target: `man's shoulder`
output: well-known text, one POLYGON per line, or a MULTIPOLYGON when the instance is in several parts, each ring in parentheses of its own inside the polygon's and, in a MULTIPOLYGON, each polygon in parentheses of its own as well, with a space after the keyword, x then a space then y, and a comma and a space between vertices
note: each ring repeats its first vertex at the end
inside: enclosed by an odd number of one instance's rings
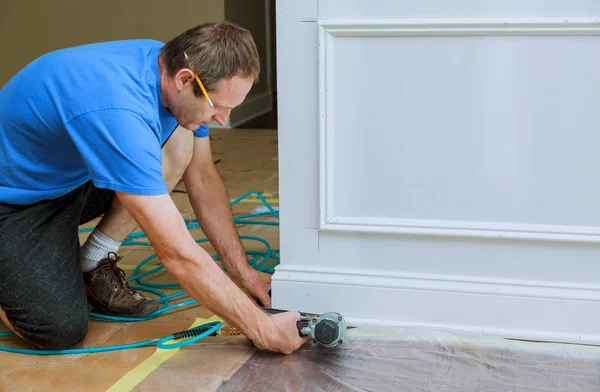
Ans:
POLYGON ((71 115, 77 115, 77 112, 106 109, 124 109, 134 111, 145 116, 151 116, 155 110, 160 78, 157 68, 157 55, 163 43, 153 40, 138 39, 134 40, 115 41, 84 45, 68 49, 55 53, 57 63, 48 68, 56 70, 69 68, 70 72, 58 71, 55 85, 67 86, 70 104, 74 111, 71 115))
POLYGON ((61 58, 72 59, 78 56, 92 56, 106 54, 111 54, 114 52, 122 52, 131 54, 133 52, 126 52, 131 50, 157 47, 161 47, 165 44, 155 39, 127 39, 123 40, 100 41, 62 48, 57 49, 40 56, 40 59, 45 57, 61 59, 61 58))
POLYGON ((0 102, 20 103, 22 107, 36 108, 35 112, 55 124, 65 123, 84 113, 107 109, 122 109, 134 111, 152 123, 156 123, 156 113, 157 101, 160 97, 160 76, 158 70, 158 54, 163 45, 160 41, 148 39, 135 39, 94 43, 56 50, 40 57, 30 63, 14 76, 0 91, 0 102))

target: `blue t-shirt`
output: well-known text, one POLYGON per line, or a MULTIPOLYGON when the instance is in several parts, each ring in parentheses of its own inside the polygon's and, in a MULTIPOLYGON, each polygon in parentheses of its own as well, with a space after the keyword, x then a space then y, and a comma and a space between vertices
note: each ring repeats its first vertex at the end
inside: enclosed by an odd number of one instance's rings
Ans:
MULTIPOLYGON (((91 179, 97 187, 144 195, 166 194, 167 190, 161 171, 161 147, 177 126, 177 121, 169 111, 164 108, 161 101, 158 56, 163 43, 152 40, 125 40, 86 45, 54 51, 40 57, 29 64, 12 78, 0 91, 0 202, 24 205, 58 197, 67 193, 91 179)), ((193 132, 196 137, 206 137, 209 131, 206 125, 193 132)))

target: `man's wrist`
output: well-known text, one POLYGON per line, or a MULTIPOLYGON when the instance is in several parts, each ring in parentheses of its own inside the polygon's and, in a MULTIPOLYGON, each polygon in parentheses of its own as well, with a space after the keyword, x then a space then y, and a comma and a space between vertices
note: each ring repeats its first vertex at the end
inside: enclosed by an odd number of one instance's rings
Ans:
POLYGON ((257 318, 254 319, 245 336, 256 343, 257 341, 261 344, 267 345, 269 341, 269 338, 272 334, 272 328, 271 324, 272 320, 270 320, 267 314, 259 310, 260 314, 257 318))
POLYGON ((227 271, 234 279, 244 280, 251 276, 255 271, 249 263, 244 253, 242 256, 234 259, 229 259, 229 263, 224 263, 227 271))

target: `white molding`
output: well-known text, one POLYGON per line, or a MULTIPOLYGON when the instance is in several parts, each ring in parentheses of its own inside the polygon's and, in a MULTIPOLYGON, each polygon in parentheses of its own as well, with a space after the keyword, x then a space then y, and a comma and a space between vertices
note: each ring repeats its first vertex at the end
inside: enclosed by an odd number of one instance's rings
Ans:
POLYGON ((459 331, 488 334, 508 338, 555 342, 593 344, 600 344, 600 335, 595 327, 600 320, 597 310, 600 303, 600 285, 593 285, 495 279, 403 273, 389 273, 381 271, 314 268, 279 265, 273 279, 273 307, 320 313, 334 309, 345 315, 349 324, 357 326, 390 326, 452 329, 459 331), (507 328, 506 319, 510 319, 511 328, 507 328), (520 315, 515 323, 514 315, 520 315))
POLYGON ((551 225, 523 223, 446 221, 442 220, 422 220, 418 219, 338 216, 334 213, 334 189, 333 182, 334 166, 333 153, 335 122, 331 108, 331 94, 334 90, 335 61, 332 51, 336 37, 348 37, 431 36, 449 36, 538 35, 553 36, 588 35, 593 36, 600 35, 600 20, 594 19, 476 20, 441 19, 423 20, 394 20, 373 19, 355 21, 333 20, 319 20, 319 27, 319 208, 319 230, 365 232, 396 234, 435 235, 466 237, 518 239, 600 243, 600 227, 551 225))
POLYGON ((321 225, 320 230, 327 231, 414 235, 423 235, 457 237, 527 240, 536 240, 587 243, 600 243, 600 227, 529 224, 494 222, 441 220, 365 217, 338 217, 332 216, 325 224, 321 225))
POLYGON ((535 281, 480 278, 465 276, 439 275, 401 272, 401 273, 377 270, 316 267, 311 268, 279 265, 277 269, 277 282, 287 282, 357 287, 414 290, 483 295, 491 295, 509 297, 600 302, 600 285, 590 285, 535 281))
POLYGON ((250 120, 269 112, 273 110, 272 97, 272 93, 268 91, 264 91, 248 97, 244 102, 233 110, 229 119, 230 127, 234 128, 250 120))
POLYGON ((600 19, 566 19, 534 19, 518 20, 492 19, 488 20, 482 19, 426 19, 422 20, 410 19, 379 19, 349 20, 322 20, 318 22, 322 29, 332 36, 379 36, 383 37, 394 36, 458 36, 477 35, 481 36, 502 35, 600 35, 600 19))
POLYGON ((321 229, 325 227, 333 216, 332 210, 333 190, 333 145, 332 141, 333 137, 333 112, 330 107, 331 103, 330 95, 332 90, 334 74, 333 56, 328 55, 330 49, 333 45, 333 37, 324 25, 319 28, 319 172, 320 206, 319 220, 321 229))

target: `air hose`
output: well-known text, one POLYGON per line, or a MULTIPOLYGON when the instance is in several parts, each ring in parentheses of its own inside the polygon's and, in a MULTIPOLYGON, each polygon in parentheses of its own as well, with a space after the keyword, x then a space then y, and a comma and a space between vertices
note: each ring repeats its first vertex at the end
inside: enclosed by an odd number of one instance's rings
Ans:
MULTIPOLYGON (((45 350, 16 348, 5 346, 0 346, 0 351, 3 351, 22 354, 37 355, 58 355, 95 353, 122 350, 149 346, 154 345, 162 349, 170 349, 190 344, 202 339, 205 337, 215 333, 220 328, 222 323, 218 322, 212 322, 194 328, 161 338, 148 340, 129 344, 116 345, 110 346, 58 350, 45 350), (185 338, 191 338, 178 343, 166 343, 172 340, 179 340, 185 338)), ((13 336, 14 334, 10 332, 0 333, 0 337, 13 336)))
MULTIPOLYGON (((95 353, 130 349, 155 345, 162 349, 169 349, 186 346, 216 333, 222 326, 222 322, 211 322, 193 328, 160 338, 120 345, 59 350, 24 349, 0 345, 0 351, 33 355, 54 355, 95 353)), ((130 287, 135 290, 148 292, 158 296, 157 301, 163 304, 160 309, 143 317, 119 317, 90 312, 90 318, 95 319, 122 322, 134 322, 150 320, 174 309, 198 304, 196 300, 186 300, 170 304, 169 302, 188 295, 185 289, 168 295, 159 289, 166 288, 176 289, 182 287, 177 283, 152 283, 143 279, 165 269, 163 265, 159 265, 146 272, 141 272, 142 268, 158 256, 154 253, 139 263, 135 268, 132 276, 125 280, 138 283, 130 287)), ((258 191, 250 191, 229 203, 232 207, 243 200, 255 195, 267 210, 234 216, 234 222, 238 225, 262 225, 279 226, 279 214, 258 191), (275 217, 275 220, 256 220, 257 217, 275 217)), ((270 244, 265 239, 254 236, 240 236, 240 240, 260 242, 267 249, 263 251, 247 250, 246 254, 251 257, 249 264, 258 271, 273 274, 276 267, 279 263, 279 251, 271 249, 270 244)), ((147 237, 143 231, 132 233, 122 242, 122 246, 153 246, 150 242, 140 240, 147 237)), ((185 219, 186 227, 190 230, 201 227, 197 219, 185 219)), ((2 332, 0 337, 12 337, 15 333, 9 332, 2 332)), ((94 227, 79 228, 79 232, 93 231, 94 227)), ((207 238, 195 240, 198 244, 208 242, 207 238)), ((213 255, 213 260, 220 261, 218 255, 213 255)))

